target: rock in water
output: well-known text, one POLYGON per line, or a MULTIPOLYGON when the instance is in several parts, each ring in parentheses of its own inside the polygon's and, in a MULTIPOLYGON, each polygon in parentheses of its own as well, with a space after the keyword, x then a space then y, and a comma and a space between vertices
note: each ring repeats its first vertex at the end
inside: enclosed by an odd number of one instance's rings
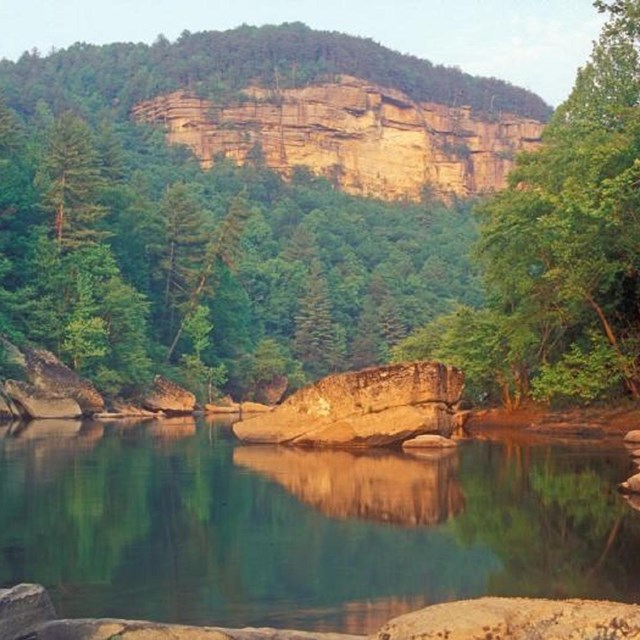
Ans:
POLYGON ((459 369, 436 362, 413 362, 396 364, 329 376, 297 392, 269 413, 238 422, 232 428, 239 440, 247 442, 278 443, 329 446, 384 446, 394 444, 423 433, 438 433, 449 436, 453 427, 453 417, 463 389, 463 374, 459 369))
POLYGON ((636 443, 640 443, 640 430, 631 430, 625 435, 624 440, 626 442, 636 443))
POLYGON ((455 448, 457 445, 455 441, 436 434, 424 434, 403 442, 402 447, 406 449, 419 448, 455 448))
POLYGON ((168 380, 162 376, 158 375, 154 378, 152 391, 144 398, 143 403, 144 408, 154 411, 161 411, 168 414, 186 414, 191 413, 195 410, 196 400, 195 395, 175 383, 168 380))
POLYGON ((89 381, 81 377, 64 364, 52 353, 46 350, 25 348, 24 352, 25 372, 28 380, 35 388, 51 396, 72 398, 80 407, 83 414, 87 415, 104 411, 105 405, 103 398, 89 381))
POLYGON ((78 418, 82 416, 82 410, 80 406, 73 398, 49 394, 26 383, 12 380, 7 380, 4 385, 4 391, 9 398, 17 404, 26 417, 33 419, 68 418, 78 418))
POLYGON ((56 617, 55 611, 47 593, 42 586, 34 584, 20 584, 8 589, 0 589, 0 637, 4 640, 12 640, 20 638, 32 637, 31 635, 39 625, 56 617))

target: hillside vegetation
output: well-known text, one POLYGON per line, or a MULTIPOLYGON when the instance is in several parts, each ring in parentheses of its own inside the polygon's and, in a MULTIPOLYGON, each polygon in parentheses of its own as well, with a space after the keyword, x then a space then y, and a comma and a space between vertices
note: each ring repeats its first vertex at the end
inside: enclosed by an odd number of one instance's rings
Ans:
POLYGON ((56 112, 72 109, 90 120, 108 110, 113 110, 125 118, 134 104, 167 92, 188 88, 201 96, 221 101, 236 98, 239 90, 256 83, 269 88, 299 87, 345 74, 402 91, 417 101, 429 101, 452 106, 467 106, 490 115, 506 111, 544 121, 550 117, 551 108, 537 95, 494 78, 477 78, 461 71, 395 52, 372 41, 335 32, 315 31, 298 22, 279 26, 250 27, 245 25, 231 31, 190 33, 185 31, 173 44, 160 35, 153 45, 120 43, 98 46, 81 43, 42 57, 36 50, 25 54, 16 62, 0 61, 0 80, 8 105, 32 116, 39 100, 44 100, 56 112))

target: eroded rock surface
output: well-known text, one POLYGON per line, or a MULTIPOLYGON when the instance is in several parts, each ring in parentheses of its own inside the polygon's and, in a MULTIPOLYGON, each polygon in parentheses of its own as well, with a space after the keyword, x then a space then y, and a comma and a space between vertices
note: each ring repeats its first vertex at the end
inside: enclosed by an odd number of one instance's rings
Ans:
POLYGON ((640 606, 609 602, 573 600, 558 601, 516 598, 482 598, 476 600, 462 601, 435 605, 397 618, 384 625, 375 636, 376 640, 451 640, 492 639, 527 640, 535 638, 542 640, 586 640, 616 638, 640 638, 640 606))
POLYGON ((459 369, 435 362, 413 362, 396 364, 329 376, 297 392, 269 413, 237 422, 232 429, 240 440, 250 442, 329 446, 385 446, 401 442, 422 433, 432 432, 449 435, 453 427, 455 405, 459 402, 463 387, 463 375, 459 369))
POLYGON ((144 408, 154 411, 161 411, 168 414, 184 414, 191 413, 195 410, 196 400, 195 395, 178 385, 159 375, 154 378, 152 390, 145 397, 143 401, 144 408))
POLYGON ((438 195, 466 196, 501 189, 506 183, 506 175, 514 165, 514 153, 539 146, 543 127, 540 122, 506 113, 479 114, 464 106, 455 108, 433 103, 417 103, 400 91, 379 86, 346 75, 333 82, 275 92, 256 87, 245 90, 243 101, 223 105, 199 98, 186 91, 171 93, 137 105, 132 112, 136 120, 161 123, 165 126, 168 142, 189 146, 205 167, 210 167, 218 154, 243 164, 256 148, 260 149, 268 166, 289 178, 296 166, 306 167, 316 174, 327 177, 348 193, 389 199, 420 199, 426 185, 438 195))
POLYGON ((33 584, 20 584, 8 589, 0 589, 0 639, 5 640, 15 640, 26 637, 44 622, 54 619, 56 615, 54 608, 46 591, 41 585, 33 584))
POLYGON ((56 396, 38 389, 28 383, 11 380, 7 380, 4 385, 4 391, 11 400, 18 405, 21 412, 26 417, 32 419, 71 418, 78 418, 82 416, 82 410, 80 406, 73 398, 56 396))

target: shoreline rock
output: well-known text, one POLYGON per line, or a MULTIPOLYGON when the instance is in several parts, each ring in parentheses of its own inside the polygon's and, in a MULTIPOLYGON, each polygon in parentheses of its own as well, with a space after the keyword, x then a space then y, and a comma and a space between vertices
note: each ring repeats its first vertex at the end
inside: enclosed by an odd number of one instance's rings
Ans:
POLYGON ((428 433, 450 435, 455 425, 454 414, 464 386, 463 374, 459 369, 435 362, 411 362, 371 368, 358 371, 332 375, 296 392, 270 413, 237 422, 232 428, 236 436, 243 442, 256 443, 283 443, 299 445, 354 447, 387 446, 397 444, 417 435, 428 433))
POLYGON ((189 414, 194 412, 196 405, 196 398, 194 394, 175 383, 160 375, 156 375, 154 379, 152 388, 142 401, 143 408, 155 412, 160 411, 168 415, 185 414, 189 414))

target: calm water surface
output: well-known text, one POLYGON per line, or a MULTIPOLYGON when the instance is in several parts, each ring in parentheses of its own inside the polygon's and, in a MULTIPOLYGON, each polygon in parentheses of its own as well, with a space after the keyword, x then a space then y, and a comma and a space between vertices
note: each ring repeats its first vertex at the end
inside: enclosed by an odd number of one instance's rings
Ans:
POLYGON ((542 442, 482 441, 464 443, 457 452, 416 456, 391 451, 358 453, 238 445, 225 424, 183 419, 125 425, 55 421, 33 423, 15 434, 0 426, 0 587, 26 580, 47 585, 61 617, 118 617, 225 626, 272 626, 367 633, 389 618, 432 603, 491 594, 556 597, 593 597, 640 602, 640 516, 614 490, 633 470, 622 443, 561 445, 542 442))

